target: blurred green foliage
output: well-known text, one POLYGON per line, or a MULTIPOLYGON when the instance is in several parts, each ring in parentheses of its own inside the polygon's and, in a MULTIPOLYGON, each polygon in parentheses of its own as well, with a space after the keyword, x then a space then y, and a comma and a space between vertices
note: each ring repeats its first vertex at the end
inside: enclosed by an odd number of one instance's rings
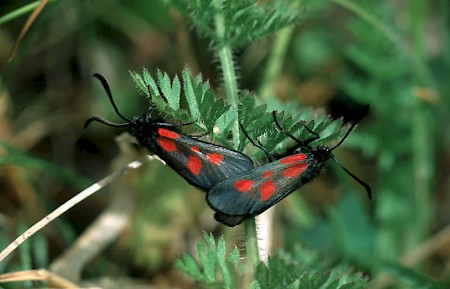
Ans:
MULTIPOLYGON (((117 130, 100 126, 81 127, 92 113, 113 120, 117 118, 100 86, 90 77, 95 72, 103 74, 109 81, 118 106, 125 116, 147 112, 147 97, 151 98, 161 116, 173 123, 196 122, 185 131, 194 134, 209 132, 208 140, 244 151, 259 163, 265 162, 264 153, 252 146, 238 128, 238 121, 272 153, 282 153, 291 141, 274 127, 271 111, 278 110, 282 126, 301 140, 309 137, 305 124, 322 136, 312 145, 336 143, 346 130, 345 125, 362 104, 370 104, 370 113, 335 153, 342 163, 372 186, 375 200, 368 202, 359 187, 337 167, 276 205, 272 235, 274 249, 267 264, 252 261, 240 248, 244 238, 240 228, 226 229, 216 224, 202 194, 186 184, 167 168, 155 162, 126 178, 127 189, 120 193, 136 201, 131 221, 115 242, 83 268, 83 278, 96 279, 111 275, 138 278, 155 285, 182 288, 241 288, 242 284, 250 288, 445 288, 450 284, 449 234, 450 204, 448 173, 450 139, 446 125, 450 120, 450 83, 450 5, 446 0, 376 1, 365 0, 297 1, 195 1, 168 0, 160 1, 78 1, 61 0, 49 2, 21 42, 13 60, 7 63, 7 57, 26 20, 38 2, 6 1, 0 8, 0 223, 0 242, 3 248, 21 232, 84 187, 111 172, 112 162, 122 156, 114 140, 117 130)), ((0 265, 1 273, 49 267, 110 204, 113 195, 106 191, 75 207, 46 230, 40 232, 0 265)), ((10 283, 8 288, 32 287, 32 283, 10 283)))

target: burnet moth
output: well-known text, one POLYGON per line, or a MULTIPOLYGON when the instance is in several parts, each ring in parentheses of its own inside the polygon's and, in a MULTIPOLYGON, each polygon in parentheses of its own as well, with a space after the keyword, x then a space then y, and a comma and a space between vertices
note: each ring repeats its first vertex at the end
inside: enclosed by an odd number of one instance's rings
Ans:
POLYGON ((95 121, 105 124, 112 127, 129 127, 132 134, 142 146, 146 147, 150 154, 154 154, 161 158, 164 162, 174 170, 190 184, 203 190, 207 191, 219 182, 253 168, 254 166, 252 160, 246 155, 240 152, 217 145, 212 144, 186 135, 179 132, 178 127, 188 124, 176 125, 159 120, 152 120, 152 110, 153 108, 151 103, 147 114, 143 114, 130 119, 122 115, 118 109, 114 101, 107 81, 99 74, 93 75, 101 82, 117 115, 127 122, 119 124, 114 123, 97 116, 90 117, 85 123, 85 128, 91 123, 95 121))
MULTIPOLYGON (((330 148, 323 145, 311 148, 310 143, 320 138, 318 134, 306 127, 314 137, 304 141, 300 141, 291 134, 284 131, 278 121, 274 111, 274 117, 277 128, 286 135, 298 143, 291 148, 277 160, 245 172, 241 174, 223 181, 214 186, 207 194, 206 199, 210 207, 219 214, 215 215, 216 220, 228 226, 236 226, 246 219, 260 214, 277 203, 302 186, 321 174, 330 159, 331 159, 356 181, 363 186, 371 199, 371 188, 364 182, 349 171, 336 160, 331 152, 343 142, 357 124, 359 119, 353 123, 339 143, 330 148)), ((249 138, 253 144, 258 145, 249 138)), ((368 105, 365 109, 367 114, 368 105)))

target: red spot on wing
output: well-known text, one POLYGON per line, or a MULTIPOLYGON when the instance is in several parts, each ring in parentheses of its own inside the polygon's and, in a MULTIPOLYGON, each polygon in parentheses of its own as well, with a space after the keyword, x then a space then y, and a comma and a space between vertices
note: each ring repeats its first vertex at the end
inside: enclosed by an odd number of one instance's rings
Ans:
POLYGON ((177 148, 175 142, 171 140, 162 138, 158 138, 157 140, 159 144, 165 151, 170 152, 177 151, 177 148))
POLYGON ((254 181, 250 180, 239 180, 234 183, 234 188, 240 192, 245 192, 251 189, 254 183, 254 181))
POLYGON ((210 153, 212 154, 207 154, 208 159, 214 164, 217 165, 221 163, 223 161, 224 157, 222 154, 214 153, 210 153))
POLYGON ((194 155, 189 156, 188 165, 189 170, 195 175, 197 175, 199 174, 201 170, 203 165, 201 159, 198 157, 194 155))
POLYGON ((309 165, 305 162, 306 163, 302 163, 294 165, 290 167, 289 167, 282 172, 283 176, 293 178, 300 176, 307 168, 308 166, 309 165))
POLYGON ((177 133, 173 131, 163 128, 159 128, 158 130, 158 134, 161 136, 172 139, 176 139, 180 137, 181 136, 177 133))
POLYGON ((271 198, 275 192, 276 190, 276 188, 273 180, 266 180, 262 185, 260 190, 261 194, 261 198, 264 202, 265 201, 271 198))
POLYGON ((306 154, 298 154, 290 156, 289 156, 280 160, 280 163, 285 164, 290 164, 300 162, 305 160, 306 158, 306 154))
POLYGON ((267 178, 273 175, 275 173, 272 171, 267 171, 262 174, 262 178, 267 178))
POLYGON ((192 146, 191 149, 191 151, 198 153, 200 152, 200 149, 198 147, 192 146))

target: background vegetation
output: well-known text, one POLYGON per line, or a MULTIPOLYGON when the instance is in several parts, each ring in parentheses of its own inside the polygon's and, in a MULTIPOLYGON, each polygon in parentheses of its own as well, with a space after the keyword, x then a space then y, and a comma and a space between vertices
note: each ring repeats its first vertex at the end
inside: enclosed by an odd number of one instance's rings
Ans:
MULTIPOLYGON (((199 288, 437 288, 448 288, 450 284, 450 184, 448 175, 450 138, 448 131, 450 100, 450 6, 446 0, 377 1, 317 0, 291 1, 164 1, 81 1, 55 0, 48 2, 21 41, 12 60, 7 59, 29 16, 40 2, 6 1, 0 7, 0 246, 5 248, 16 236, 78 192, 146 152, 121 139, 114 141, 120 130, 98 125, 83 129, 83 122, 93 114, 117 120, 104 91, 91 74, 100 72, 109 81, 118 106, 124 115, 131 116, 146 112, 145 90, 130 77, 129 71, 141 72, 146 67, 168 101, 167 106, 161 99, 157 104, 160 114, 173 123, 197 121, 186 133, 216 132, 205 139, 243 150, 259 163, 265 163, 264 154, 250 146, 238 130, 236 118, 271 151, 282 152, 286 147, 270 119, 271 110, 287 111, 283 125, 301 138, 306 138, 301 120, 314 121, 314 129, 324 137, 319 142, 331 145, 342 135, 341 124, 353 120, 362 104, 370 104, 370 113, 335 153, 340 161, 372 186, 375 198, 370 202, 361 188, 341 170, 331 165, 328 172, 278 204, 269 219, 270 238, 260 237, 262 244, 271 244, 270 249, 259 250, 272 256, 267 263, 261 263, 249 250, 255 232, 250 223, 230 229, 216 223, 202 193, 187 184, 167 167, 154 160, 129 174, 77 206, 30 239, 0 264, 1 273, 47 268, 55 274, 47 284, 58 286, 72 282, 81 286, 99 284, 106 288, 199 288), (185 93, 190 82, 193 94, 185 93), (206 90, 205 99, 197 96, 206 90)), ((28 288, 46 285, 39 281, 21 281, 0 285, 6 288, 28 288)), ((266 228, 267 218, 257 228, 266 228)))

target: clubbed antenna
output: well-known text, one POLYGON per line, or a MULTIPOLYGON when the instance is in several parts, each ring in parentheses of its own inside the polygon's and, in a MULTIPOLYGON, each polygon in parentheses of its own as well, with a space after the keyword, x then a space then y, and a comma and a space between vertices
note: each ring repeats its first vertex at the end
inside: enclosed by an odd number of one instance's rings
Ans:
POLYGON ((112 127, 125 127, 130 125, 130 123, 126 123, 118 124, 111 122, 103 118, 97 116, 93 116, 89 118, 85 121, 84 128, 88 128, 86 127, 92 122, 96 121, 112 127))
MULTIPOLYGON (((370 105, 366 105, 365 107, 361 109, 361 116, 356 119, 348 130, 344 136, 339 142, 339 143, 332 147, 330 150, 331 151, 341 145, 358 123, 367 113, 370 105)), ((333 161, 337 164, 349 175, 356 181, 361 185, 364 187, 367 192, 369 199, 372 199, 372 191, 369 185, 357 177, 347 169, 341 164, 332 156, 333 161)))
POLYGON ((101 75, 97 73, 96 72, 93 76, 98 79, 101 83, 117 115, 124 120, 128 122, 127 123, 117 124, 109 121, 103 118, 97 116, 93 116, 86 120, 84 127, 85 128, 92 122, 96 121, 112 127, 125 127, 130 125, 131 121, 120 113, 115 103, 109 86, 105 78, 101 75))
POLYGON ((367 192, 369 199, 372 199, 372 191, 369 185, 357 177, 347 169, 334 158, 334 155, 332 158, 334 162, 338 165, 349 175, 356 181, 361 185, 364 187, 367 192))
POLYGON ((350 133, 356 126, 363 117, 367 114, 369 109, 369 105, 365 105, 361 110, 361 114, 353 123, 342 139, 339 142, 339 143, 334 146, 330 149, 331 151, 333 150, 342 144, 345 139, 347 138, 350 133))

